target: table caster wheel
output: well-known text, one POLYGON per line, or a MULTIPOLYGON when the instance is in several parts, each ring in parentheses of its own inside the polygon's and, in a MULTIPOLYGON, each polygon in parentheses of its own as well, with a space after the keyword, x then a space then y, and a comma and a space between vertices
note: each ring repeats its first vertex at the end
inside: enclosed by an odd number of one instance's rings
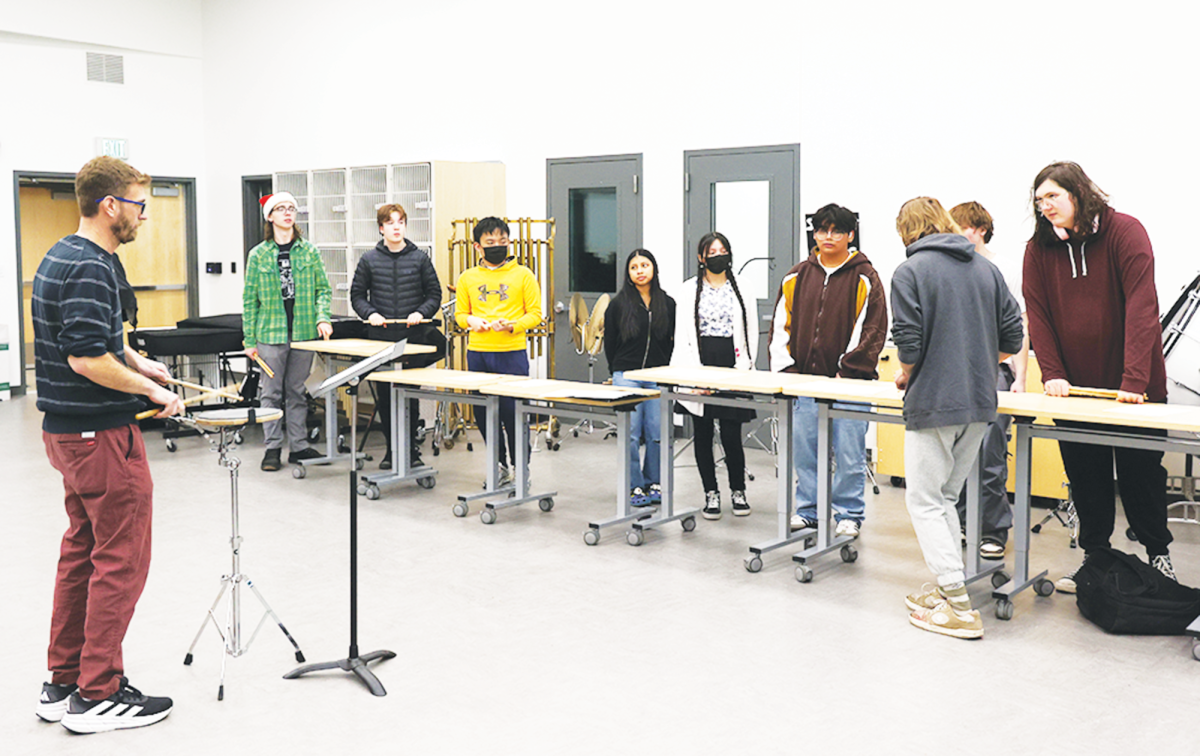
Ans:
POLYGON ((1051 596, 1055 591, 1054 583, 1050 580, 1045 578, 1042 578, 1034 582, 1034 590, 1039 596, 1046 597, 1051 596))
POLYGON ((361 458, 357 458, 355 462, 355 469, 360 470, 364 469, 365 465, 365 459, 361 458))
POLYGON ((234 443, 240 445, 244 443, 244 438, 243 434, 239 431, 238 431, 233 434, 233 439, 234 443))
POLYGON ((357 493, 362 496, 364 496, 367 494, 368 486, 365 482, 360 482, 357 487, 357 493))
POLYGON ((172 453, 177 452, 177 447, 176 442, 172 439, 165 439, 165 445, 168 451, 172 453))
POLYGON ((997 599, 995 606, 995 615, 998 619, 1007 621, 1012 618, 1014 610, 1013 603, 1005 599, 997 599))
POLYGON ((600 532, 595 529, 589 529, 583 533, 583 538, 585 545, 594 546, 598 544, 600 539, 600 532))
POLYGON ((696 520, 694 516, 690 516, 681 520, 681 527, 686 532, 691 532, 695 530, 696 526, 696 520))
POLYGON ((627 532, 627 542, 632 546, 641 546, 644 542, 644 533, 640 530, 631 530, 627 532))
POLYGON ((538 504, 541 511, 545 512, 549 512, 553 509, 554 505, 554 499, 547 497, 539 499, 538 504))
POLYGON ((296 465, 298 466, 293 467, 292 472, 293 478, 297 479, 301 479, 305 478, 307 474, 307 470, 305 466, 301 465, 296 465))
POLYGON ((840 554, 842 561, 846 563, 852 563, 856 561, 858 557, 858 551, 848 544, 841 547, 840 554))
POLYGON ((1194 641, 1192 648, 1192 654, 1194 659, 1200 661, 1200 643, 1194 641))
POLYGON ((999 588, 1009 582, 1012 577, 1002 570, 992 573, 991 582, 993 588, 999 588))
POLYGON ((452 506, 452 512, 455 517, 465 517, 469 511, 468 505, 464 502, 458 502, 452 506))
POLYGON ((795 574, 797 581, 804 583, 808 583, 812 581, 814 575, 812 569, 805 565, 800 565, 796 567, 795 574))
POLYGON ((763 567, 763 563, 761 557, 757 555, 753 555, 744 559, 744 565, 746 570, 751 573, 759 573, 763 567))
POLYGON ((480 516, 481 521, 486 525, 491 525, 495 523, 497 518, 497 515, 495 511, 491 509, 485 509, 481 511, 480 516))
POLYGON ((433 476, 428 476, 426 477, 418 478, 416 482, 418 486, 424 489, 432 489, 436 484, 436 478, 433 476))
POLYGON ((367 488, 366 497, 370 500, 378 500, 381 494, 379 489, 377 485, 372 485, 367 488))

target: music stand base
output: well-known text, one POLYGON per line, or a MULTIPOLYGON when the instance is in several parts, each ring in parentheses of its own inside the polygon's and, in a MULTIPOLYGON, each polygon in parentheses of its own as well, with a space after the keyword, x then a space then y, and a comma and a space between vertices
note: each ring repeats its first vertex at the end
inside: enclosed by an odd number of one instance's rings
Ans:
POLYGON ((372 661, 393 659, 396 655, 393 651, 379 650, 359 656, 353 656, 335 661, 308 664, 291 671, 283 676, 284 679, 295 679, 310 672, 333 669, 340 669, 354 674, 364 683, 372 694, 378 697, 386 696, 386 691, 378 679, 366 665, 372 661))

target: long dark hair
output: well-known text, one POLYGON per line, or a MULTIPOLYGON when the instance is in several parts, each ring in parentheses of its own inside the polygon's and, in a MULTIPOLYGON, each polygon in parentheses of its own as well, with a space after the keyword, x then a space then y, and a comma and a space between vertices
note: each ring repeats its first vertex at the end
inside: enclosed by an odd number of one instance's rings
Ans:
POLYGON ((1093 222, 1108 206, 1108 196, 1091 180, 1076 162, 1055 162, 1040 171, 1034 181, 1030 194, 1036 224, 1032 240, 1043 246, 1048 246, 1060 242, 1052 225, 1041 213, 1036 198, 1037 189, 1047 180, 1053 181, 1069 193, 1075 209, 1074 223, 1075 227, 1069 230, 1073 236, 1086 237, 1093 235, 1093 222))
POLYGON ((641 295, 629 274, 629 266, 634 257, 643 257, 649 260, 653 267, 653 275, 650 281, 650 304, 652 335, 661 340, 668 340, 671 335, 671 325, 668 321, 668 313, 667 296, 661 287, 659 276, 659 267, 653 254, 647 250, 638 248, 629 254, 625 262, 625 283, 613 300, 622 300, 623 307, 620 321, 617 325, 622 339, 630 340, 636 337, 638 330, 638 312, 642 304, 641 295), (653 318, 657 313, 658 319, 653 318))
MULTIPOLYGON (((707 234, 700 240, 698 247, 698 255, 702 261, 706 259, 709 249, 715 241, 720 241, 728 253, 730 258, 729 267, 726 274, 729 282, 732 286, 742 311, 743 328, 746 341, 747 357, 751 354, 749 339, 750 335, 744 302, 734 275, 732 251, 729 241, 723 234, 714 231, 707 234)), ((700 328, 699 305, 705 274, 705 265, 701 261, 696 279, 696 289, 694 311, 694 318, 697 346, 700 342, 700 328)))
MULTIPOLYGON (((270 241, 274 240, 274 226, 270 221, 266 221, 264 225, 264 241, 270 241)), ((292 228, 293 234, 292 240, 293 242, 301 240, 303 236, 298 222, 294 223, 292 228)))

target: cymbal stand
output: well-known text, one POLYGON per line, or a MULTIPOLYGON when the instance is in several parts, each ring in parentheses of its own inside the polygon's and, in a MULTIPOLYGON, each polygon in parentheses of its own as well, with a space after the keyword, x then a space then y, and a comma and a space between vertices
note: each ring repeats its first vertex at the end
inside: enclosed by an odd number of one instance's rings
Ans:
POLYGON ((221 586, 190 646, 184 660, 185 665, 192 664, 194 649, 210 620, 224 643, 218 692, 218 700, 223 700, 227 657, 238 657, 247 653, 267 617, 271 617, 294 648, 296 661, 303 663, 305 658, 298 644, 249 577, 240 570, 241 539, 239 525, 238 472, 241 461, 229 452, 236 447, 243 426, 221 426, 214 450, 219 453, 219 464, 229 470, 231 491, 231 571, 221 577, 221 586), (243 584, 252 591, 264 611, 248 640, 243 643, 241 590, 243 584), (216 609, 228 590, 229 600, 223 626, 216 617, 216 609))
MULTIPOLYGON (((596 427, 606 432, 604 438, 616 437, 617 429, 615 424, 605 421, 595 421, 589 418, 578 420, 570 429, 573 437, 578 437, 580 430, 590 435, 596 427)), ((597 361, 597 355, 586 350, 580 354, 586 354, 588 362, 588 383, 594 384, 594 368, 597 361)), ((599 344, 596 349, 599 351, 599 344)))

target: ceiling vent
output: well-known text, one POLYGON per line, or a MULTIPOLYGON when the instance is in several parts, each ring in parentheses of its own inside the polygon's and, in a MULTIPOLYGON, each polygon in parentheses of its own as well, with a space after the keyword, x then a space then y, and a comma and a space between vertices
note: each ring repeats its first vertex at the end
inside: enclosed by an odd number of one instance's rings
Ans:
POLYGON ((92 81, 119 84, 124 84, 123 56, 98 53, 86 52, 88 81, 92 81))

